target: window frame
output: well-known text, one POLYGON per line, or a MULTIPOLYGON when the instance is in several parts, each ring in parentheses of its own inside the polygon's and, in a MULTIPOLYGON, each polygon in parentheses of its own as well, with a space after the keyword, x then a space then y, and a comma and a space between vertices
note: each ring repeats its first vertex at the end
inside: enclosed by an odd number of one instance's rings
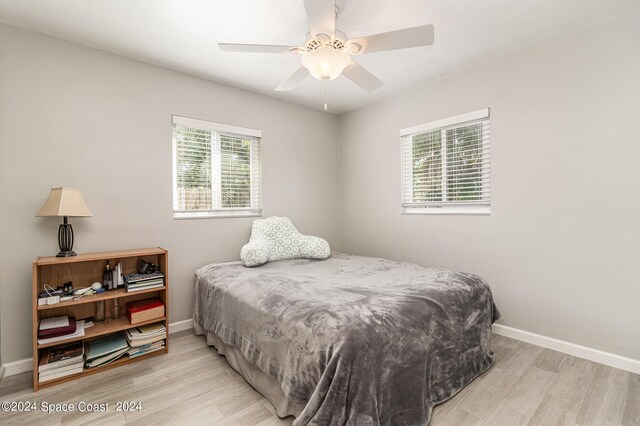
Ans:
POLYGON ((491 179, 490 156, 490 108, 479 110, 405 128, 400 130, 401 170, 401 213, 412 215, 419 214, 434 215, 491 215, 491 204, 490 183, 491 179), (441 131, 442 191, 446 195, 447 170, 447 147, 446 132, 449 130, 479 123, 483 123, 483 136, 486 129, 487 136, 482 138, 482 145, 481 150, 487 152, 489 157, 482 163, 489 166, 488 180, 482 182, 482 200, 472 201, 450 201, 415 203, 406 203, 405 192, 407 185, 407 179, 406 168, 407 162, 405 145, 407 138, 412 138, 419 134, 436 131, 441 131))
POLYGON ((172 115, 172 177, 173 183, 172 190, 172 206, 173 218, 178 220, 187 219, 234 218, 245 217, 262 217, 262 157, 261 153, 262 131, 248 128, 218 123, 176 115, 172 115), (219 136, 214 138, 212 133, 211 164, 211 199, 219 198, 222 191, 220 141, 219 135, 225 135, 248 138, 256 142, 258 153, 252 145, 250 152, 250 168, 251 180, 250 189, 251 193, 250 200, 253 205, 255 200, 254 195, 255 187, 254 176, 258 178, 259 191, 256 206, 240 208, 220 208, 208 210, 176 210, 176 195, 178 191, 177 154, 177 130, 178 126, 214 132, 219 136), (219 155, 213 155, 216 150, 219 155), (257 158, 258 164, 254 164, 257 158), (218 183, 214 184, 217 178, 218 183))

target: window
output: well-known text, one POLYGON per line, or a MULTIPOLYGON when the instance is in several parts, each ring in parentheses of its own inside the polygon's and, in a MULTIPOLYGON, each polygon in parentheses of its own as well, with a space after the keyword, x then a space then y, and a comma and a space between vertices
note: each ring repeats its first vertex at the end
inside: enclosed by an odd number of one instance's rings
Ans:
POLYGON ((489 108, 416 126, 401 130, 402 146, 402 205, 404 213, 433 214, 488 214, 490 210, 490 157, 489 134, 489 108))
POLYGON ((177 116, 173 116, 173 212, 175 218, 231 217, 240 216, 260 216, 262 204, 261 195, 261 168, 260 147, 261 131, 231 126, 177 116))

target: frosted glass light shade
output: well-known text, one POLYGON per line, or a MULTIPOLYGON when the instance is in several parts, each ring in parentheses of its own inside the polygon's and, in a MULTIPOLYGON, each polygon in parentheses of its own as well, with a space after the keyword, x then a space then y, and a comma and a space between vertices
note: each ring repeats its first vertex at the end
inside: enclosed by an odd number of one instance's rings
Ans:
POLYGON ((36 216, 38 217, 55 216, 61 217, 65 216, 72 217, 91 217, 92 215, 85 203, 81 193, 79 189, 71 188, 52 188, 48 198, 36 216))
POLYGON ((346 53, 340 50, 330 47, 322 46, 303 55, 301 59, 301 65, 308 69, 312 76, 319 80, 326 81, 334 79, 339 76, 342 72, 351 62, 350 56, 346 53))

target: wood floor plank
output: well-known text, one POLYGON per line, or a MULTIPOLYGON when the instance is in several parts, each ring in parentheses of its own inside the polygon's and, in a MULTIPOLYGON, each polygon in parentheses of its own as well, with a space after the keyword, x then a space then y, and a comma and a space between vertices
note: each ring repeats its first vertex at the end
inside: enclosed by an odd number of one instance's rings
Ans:
POLYGON ((258 401, 237 412, 217 424, 221 426, 254 426, 268 419, 272 419, 272 413, 259 401, 258 401))
POLYGON ((504 371, 497 367, 494 367, 484 380, 456 406, 467 412, 483 420, 487 419, 507 395, 511 389, 518 381, 521 377, 509 372, 504 371))
POLYGON ((483 426, 522 426, 527 425, 528 421, 528 417, 525 415, 517 411, 507 407, 503 407, 498 410, 493 412, 492 416, 482 423, 483 426))
POLYGON ((540 355, 545 349, 540 347, 523 342, 518 342, 516 347, 504 358, 500 360, 496 363, 496 367, 503 371, 518 375, 522 375, 528 369, 533 365, 540 355))
POLYGON ((461 409, 457 409, 445 413, 439 412, 441 413, 434 412, 429 426, 477 426, 483 424, 483 420, 461 409))
POLYGON ((594 380, 597 364, 590 362, 576 362, 575 358, 569 363, 565 363, 556 376, 547 394, 545 395, 544 404, 541 404, 541 409, 545 409, 548 413, 557 413, 558 410, 573 413, 575 418, 576 417, 586 396, 590 383, 594 380), (553 409, 543 407, 548 406, 553 407, 553 409))
POLYGON ((527 425, 534 426, 562 426, 575 425, 576 414, 565 409, 560 408, 556 405, 549 401, 545 400, 539 406, 527 425))
POLYGON ((555 376, 554 374, 544 370, 535 367, 531 367, 522 375, 491 415, 486 420, 486 424, 495 424, 500 422, 504 419, 509 419, 519 424, 527 424, 539 406, 548 390, 555 376))
POLYGON ((573 357, 562 353, 547 349, 545 349, 535 361, 533 364, 534 367, 548 371, 552 373, 558 373, 560 370, 562 365, 567 362, 571 362, 573 357))
POLYGON ((631 374, 629 379, 621 423, 624 426, 640 426, 640 375, 635 374, 631 374))
POLYGON ((630 373, 610 367, 602 365, 598 365, 594 376, 576 419, 576 423, 583 426, 592 425, 617 425, 621 423, 630 373))

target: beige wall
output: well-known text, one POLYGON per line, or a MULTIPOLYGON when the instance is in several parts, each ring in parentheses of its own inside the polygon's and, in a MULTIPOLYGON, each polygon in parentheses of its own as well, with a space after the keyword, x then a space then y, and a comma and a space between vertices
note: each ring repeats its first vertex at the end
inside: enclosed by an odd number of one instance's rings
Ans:
POLYGON ((533 46, 504 58, 341 116, 340 129, 341 242, 343 251, 403 260, 476 273, 486 278, 491 285, 505 325, 631 357, 640 360, 640 283, 638 272, 640 253, 640 38, 640 13, 636 12, 533 46), (409 216, 400 214, 400 144, 398 129, 486 107, 491 107, 492 151, 492 212, 490 216, 409 216))
POLYGON ((82 252, 161 245, 170 251, 171 322, 191 318, 194 271, 205 264, 238 259, 241 245, 248 241, 251 219, 172 220, 171 114, 175 114, 263 130, 263 183, 264 215, 289 215, 302 232, 325 237, 334 247, 338 239, 338 185, 337 180, 338 120, 335 116, 211 82, 0 24, 1 71, 0 136, 1 250, 2 309, 2 358, 5 363, 31 356, 31 262, 36 256, 57 254, 57 218, 34 218, 52 186, 80 187, 94 218, 72 220, 76 236, 75 251, 82 252))

